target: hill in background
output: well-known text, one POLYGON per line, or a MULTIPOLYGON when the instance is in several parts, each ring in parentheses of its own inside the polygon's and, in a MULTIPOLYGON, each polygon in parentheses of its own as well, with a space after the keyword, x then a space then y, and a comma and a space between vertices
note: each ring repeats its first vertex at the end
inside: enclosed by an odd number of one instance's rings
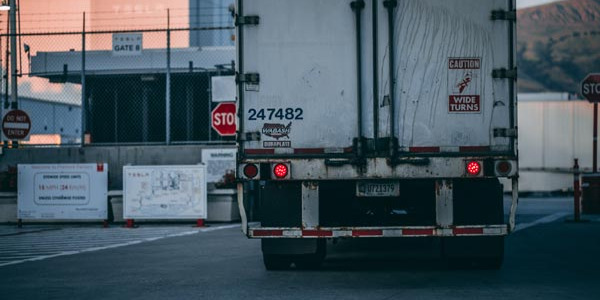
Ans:
POLYGON ((517 54, 519 73, 519 92, 545 92, 550 91, 578 93, 580 81, 590 72, 600 72, 600 0, 568 0, 546 5, 519 10, 517 17, 517 54))

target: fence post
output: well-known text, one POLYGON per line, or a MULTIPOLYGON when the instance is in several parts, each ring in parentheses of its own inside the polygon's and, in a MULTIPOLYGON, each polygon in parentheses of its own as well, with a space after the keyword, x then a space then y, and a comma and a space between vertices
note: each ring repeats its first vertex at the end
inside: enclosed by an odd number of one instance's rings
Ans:
POLYGON ((18 76, 17 63, 17 47, 16 8, 16 1, 10 1, 9 21, 10 25, 10 66, 11 88, 11 109, 18 109, 18 84, 17 80, 18 76))
MULTIPOLYGON (((10 32, 10 61, 11 95, 11 105, 10 109, 13 110, 19 109, 18 100, 18 77, 17 56, 18 51, 17 44, 17 24, 16 20, 17 16, 16 11, 17 10, 16 1, 13 0, 9 2, 10 8, 9 14, 10 32)), ((18 147, 19 141, 13 139, 12 144, 13 147, 18 147)))
POLYGON ((575 222, 579 222, 581 220, 580 217, 580 207, 581 203, 580 198, 581 194, 580 179, 580 174, 578 162, 578 159, 574 159, 574 168, 573 166, 574 174, 574 220, 575 222))
MULTIPOLYGON (((8 19, 8 13, 7 15, 6 39, 5 60, 5 74, 4 80, 5 78, 4 87, 4 105, 3 107, 5 111, 3 112, 2 116, 10 110, 9 90, 10 64, 9 66, 10 54, 9 46, 10 47, 9 37, 10 27, 10 23, 8 19)), ((6 148, 9 146, 8 138, 4 137, 3 142, 3 147, 6 148)))
POLYGON ((81 75, 81 126, 80 130, 81 138, 81 147, 84 147, 86 138, 86 121, 87 117, 86 111, 87 113, 86 94, 86 14, 87 13, 83 12, 82 48, 81 75))
MULTIPOLYGON (((0 99, 0 117, 4 117, 4 110, 6 109, 2 103, 2 99, 0 99)), ((1 85, 2 86, 4 78, 4 70, 0 70, 0 91, 2 89, 1 85)), ((4 141, 4 134, 0 129, 0 142, 4 141)), ((0 35, 0 54, 2 51, 2 41, 3 37, 4 36, 0 35)), ((1 69, 2 66, 2 62, 3 58, 1 54, 0 55, 0 69, 1 69)), ((2 147, 6 146, 6 143, 3 143, 2 147)), ((8 94, 8 91, 6 89, 5 94, 8 94)), ((8 80, 8 78, 5 79, 8 80)), ((1 20, 0 23, 1 25, 1 20)))
POLYGON ((166 33, 167 39, 167 55, 166 78, 166 107, 165 111, 166 115, 166 144, 170 146, 171 140, 170 126, 171 114, 171 70, 171 48, 170 15, 170 11, 171 10, 167 9, 167 29, 166 33))
POLYGON ((209 141, 213 141, 212 132, 212 117, 213 103, 211 95, 212 85, 211 77, 209 72, 203 72, 206 74, 207 80, 208 89, 207 93, 208 105, 208 120, 207 124, 208 132, 208 139, 209 141))

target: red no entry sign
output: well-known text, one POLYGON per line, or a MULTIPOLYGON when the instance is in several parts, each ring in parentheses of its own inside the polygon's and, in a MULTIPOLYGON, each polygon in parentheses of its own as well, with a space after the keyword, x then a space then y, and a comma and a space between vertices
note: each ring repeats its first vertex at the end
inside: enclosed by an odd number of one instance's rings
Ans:
POLYGON ((600 102, 600 74, 590 74, 581 82, 581 95, 589 101, 592 102, 600 102))
POLYGON ((30 131, 31 127, 31 121, 28 115, 24 111, 20 110, 12 110, 5 115, 3 119, 2 125, 2 129, 4 134, 7 139, 15 140, 19 140, 23 139, 27 137, 30 131))
POLYGON ((212 127, 222 136, 232 136, 236 134, 236 128, 237 130, 236 121, 236 104, 232 102, 225 103, 220 103, 212 112, 212 127))

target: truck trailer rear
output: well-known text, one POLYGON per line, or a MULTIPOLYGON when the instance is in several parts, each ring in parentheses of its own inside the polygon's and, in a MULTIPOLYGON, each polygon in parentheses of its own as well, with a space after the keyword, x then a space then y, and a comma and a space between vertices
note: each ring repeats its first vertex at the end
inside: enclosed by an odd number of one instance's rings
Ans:
POLYGON ((298 266, 317 267, 325 258, 325 240, 341 238, 440 238, 442 255, 449 260, 466 260, 490 267, 500 267, 503 259, 504 238, 513 228, 518 195, 517 126, 515 44, 515 0, 237 0, 235 12, 237 30, 238 144, 238 197, 244 232, 248 237, 261 239, 266 269, 284 269, 294 263, 298 266), (502 177, 512 180, 512 202, 509 220, 504 219, 502 177))

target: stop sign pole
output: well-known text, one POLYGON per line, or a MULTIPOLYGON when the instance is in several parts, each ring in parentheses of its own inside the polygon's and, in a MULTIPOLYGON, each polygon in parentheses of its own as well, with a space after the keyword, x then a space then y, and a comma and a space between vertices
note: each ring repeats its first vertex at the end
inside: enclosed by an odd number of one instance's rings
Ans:
POLYGON ((598 102, 593 102, 593 111, 594 109, 593 118, 593 166, 592 173, 596 173, 598 169, 597 168, 597 162, 598 140, 598 102))
POLYGON ((581 95, 585 98, 590 102, 594 104, 593 137, 593 173, 596 173, 598 169, 598 162, 597 158, 598 146, 598 102, 600 102, 600 73, 592 73, 587 76, 581 83, 581 95))

